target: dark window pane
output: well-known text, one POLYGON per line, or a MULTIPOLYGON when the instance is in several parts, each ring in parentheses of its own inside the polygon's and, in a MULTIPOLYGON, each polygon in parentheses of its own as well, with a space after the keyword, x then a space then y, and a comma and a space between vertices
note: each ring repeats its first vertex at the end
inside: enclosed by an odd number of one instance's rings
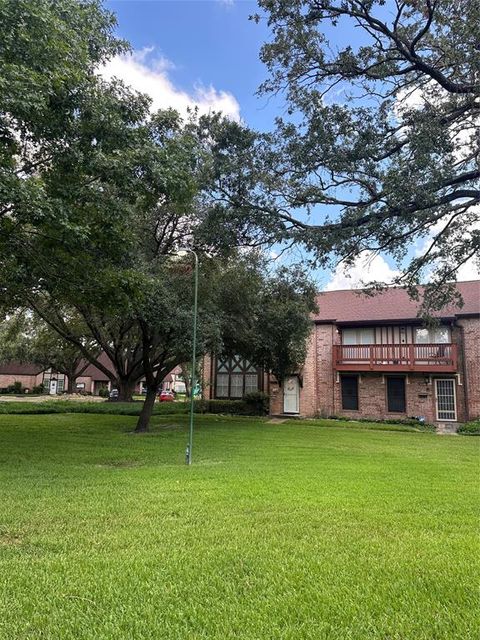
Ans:
POLYGON ((342 404, 342 408, 346 410, 358 410, 358 376, 342 376, 341 379, 342 404))
POLYGON ((406 411, 405 386, 405 378, 387 378, 387 404, 389 412, 400 412, 402 413, 406 411))

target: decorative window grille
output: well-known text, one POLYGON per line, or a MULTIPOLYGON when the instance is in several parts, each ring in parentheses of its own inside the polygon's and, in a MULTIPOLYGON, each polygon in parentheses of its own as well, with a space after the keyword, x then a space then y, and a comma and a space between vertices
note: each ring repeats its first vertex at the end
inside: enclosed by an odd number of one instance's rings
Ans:
POLYGON ((222 356, 217 357, 216 366, 215 397, 220 398, 228 398, 237 399, 241 398, 246 394, 259 390, 261 377, 260 375, 261 371, 254 366, 246 359, 238 355, 232 357, 222 356))

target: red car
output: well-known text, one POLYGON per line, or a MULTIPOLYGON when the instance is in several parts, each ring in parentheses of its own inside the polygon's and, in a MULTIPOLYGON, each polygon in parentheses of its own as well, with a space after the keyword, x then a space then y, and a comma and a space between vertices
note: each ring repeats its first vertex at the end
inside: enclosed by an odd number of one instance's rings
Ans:
POLYGON ((167 402, 174 401, 175 399, 174 393, 170 391, 166 390, 162 390, 159 394, 159 401, 162 402, 167 402))

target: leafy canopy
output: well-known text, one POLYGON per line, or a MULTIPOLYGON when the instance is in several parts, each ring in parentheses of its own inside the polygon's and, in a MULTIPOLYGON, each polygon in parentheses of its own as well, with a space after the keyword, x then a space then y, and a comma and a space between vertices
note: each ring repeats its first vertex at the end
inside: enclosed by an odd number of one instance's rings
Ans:
MULTIPOLYGON (((389 252, 404 269, 397 283, 413 285, 420 280, 430 277, 429 304, 443 303, 440 285, 453 280, 460 265, 480 254, 479 203, 480 56, 478 50, 480 3, 469 0, 408 0, 393 3, 379 0, 259 0, 272 32, 272 40, 264 45, 260 56, 270 73, 260 92, 266 95, 278 92, 286 97, 288 114, 278 119, 274 135, 257 137, 252 147, 253 171, 243 170, 252 180, 256 171, 257 191, 248 196, 267 218, 275 220, 278 235, 286 241, 302 242, 322 265, 336 257, 351 263, 362 251, 389 252), (408 251, 418 240, 427 247, 420 256, 408 257, 408 251), (345 37, 345 27, 355 34, 355 44, 345 37)), ((232 189, 228 195, 234 200, 239 192, 232 189)))

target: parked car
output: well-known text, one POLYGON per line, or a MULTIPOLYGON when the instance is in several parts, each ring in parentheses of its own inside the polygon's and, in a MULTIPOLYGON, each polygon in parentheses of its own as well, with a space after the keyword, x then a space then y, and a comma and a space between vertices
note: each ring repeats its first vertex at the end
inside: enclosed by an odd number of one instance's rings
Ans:
POLYGON ((162 390, 159 394, 159 401, 162 402, 168 402, 173 401, 175 400, 175 396, 173 392, 168 390, 162 390))
POLYGON ((118 400, 119 394, 119 390, 114 388, 109 392, 109 400, 114 401, 118 400))

